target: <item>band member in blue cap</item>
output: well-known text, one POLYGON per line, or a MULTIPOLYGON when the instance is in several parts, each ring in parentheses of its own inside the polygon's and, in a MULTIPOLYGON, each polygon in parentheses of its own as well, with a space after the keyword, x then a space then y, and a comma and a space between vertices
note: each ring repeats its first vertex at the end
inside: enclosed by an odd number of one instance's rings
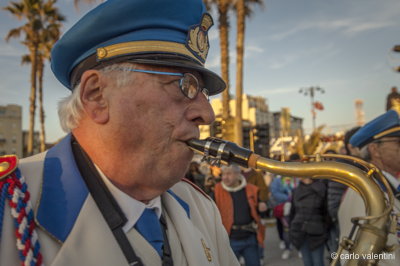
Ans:
MULTIPOLYGON (((400 168, 400 118, 398 113, 394 109, 389 111, 371 121, 359 129, 350 139, 350 144, 354 147, 359 148, 362 159, 371 163, 378 167, 382 172, 390 185, 395 196, 394 205, 394 213, 400 213, 400 182, 399 178, 400 168)), ((339 221, 341 237, 346 236, 350 233, 352 227, 351 218, 354 217, 365 216, 365 209, 363 201, 359 195, 351 189, 348 189, 341 203, 339 211, 339 221)), ((388 259, 381 259, 379 265, 399 265, 400 261, 400 250, 398 247, 390 256, 385 257, 388 259)), ((400 230, 397 236, 390 234, 388 238, 388 245, 400 244, 400 230)), ((400 225, 400 219, 397 224, 400 225)))
POLYGON ((0 204, 6 202, 6 207, 0 210, 0 248, 0 265, 55 265, 239 265, 232 251, 216 205, 212 200, 193 185, 182 180, 194 154, 185 142, 199 136, 199 125, 210 124, 215 118, 207 97, 224 91, 225 83, 219 76, 204 67, 209 47, 207 34, 213 23, 201 0, 109 0, 93 9, 63 35, 54 47, 52 53, 52 70, 59 81, 73 92, 59 103, 59 114, 62 127, 69 133, 60 143, 46 152, 17 162, 14 156, 2 157, 0 163, 0 204))

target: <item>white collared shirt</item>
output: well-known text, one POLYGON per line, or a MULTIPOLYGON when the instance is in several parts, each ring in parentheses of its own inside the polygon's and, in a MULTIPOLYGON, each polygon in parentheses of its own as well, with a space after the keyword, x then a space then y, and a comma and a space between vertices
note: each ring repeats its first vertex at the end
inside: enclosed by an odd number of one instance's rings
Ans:
POLYGON ((162 212, 161 197, 159 196, 151 200, 148 204, 144 204, 144 203, 133 198, 118 188, 108 179, 97 165, 95 165, 103 181, 117 202, 127 219, 127 223, 123 226, 123 230, 126 234, 135 224, 140 217, 145 209, 146 208, 154 209, 159 219, 162 212))
POLYGON ((389 173, 385 171, 382 171, 382 172, 388 181, 392 186, 394 188, 397 190, 399 190, 400 185, 400 181, 394 177, 394 176, 389 173))

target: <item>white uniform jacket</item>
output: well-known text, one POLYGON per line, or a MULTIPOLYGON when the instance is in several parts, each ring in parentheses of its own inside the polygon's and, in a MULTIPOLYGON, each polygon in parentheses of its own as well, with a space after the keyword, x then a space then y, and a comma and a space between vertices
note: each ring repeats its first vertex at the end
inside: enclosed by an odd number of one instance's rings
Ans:
MULTIPOLYGON (((348 188, 343 197, 339 210, 338 214, 340 231, 340 241, 344 236, 348 236, 352 228, 351 218, 356 217, 364 216, 366 215, 364 202, 359 194, 352 189, 348 188)), ((385 254, 387 255, 381 257, 386 259, 379 260, 379 265, 391 265, 396 266, 400 265, 400 250, 398 246, 394 252, 385 254)), ((388 245, 399 244, 397 236, 393 234, 389 234, 387 243, 388 245)), ((395 199, 394 202, 394 213, 400 213, 400 202, 395 199)), ((342 266, 344 262, 342 259, 342 266)), ((349 256, 353 254, 349 254, 349 256)))
MULTIPOLYGON (((44 265, 61 266, 73 265, 98 266, 128 265, 127 261, 107 224, 87 188, 78 170, 71 149, 71 136, 69 135, 58 144, 46 152, 21 160, 18 167, 27 182, 31 197, 44 265)), ((167 220, 168 234, 174 265, 179 266, 187 265, 194 266, 219 265, 230 266, 239 264, 230 247, 228 236, 222 224, 219 212, 214 202, 186 182, 181 181, 161 195, 163 210, 167 220)), ((13 266, 21 265, 17 252, 14 226, 8 205, 4 212, 4 218, 0 244, 0 266, 13 266)), ((152 266, 161 265, 161 259, 153 248, 134 228, 126 234, 133 248, 144 264, 152 266)))

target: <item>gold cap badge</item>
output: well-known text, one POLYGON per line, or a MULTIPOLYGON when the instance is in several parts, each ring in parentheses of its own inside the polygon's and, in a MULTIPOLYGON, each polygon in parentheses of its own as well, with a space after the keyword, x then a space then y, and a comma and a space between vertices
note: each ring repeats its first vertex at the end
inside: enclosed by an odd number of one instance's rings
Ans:
POLYGON ((192 26, 189 30, 187 40, 186 47, 199 59, 204 63, 207 57, 208 52, 209 48, 208 31, 213 24, 213 20, 210 14, 204 13, 200 24, 192 26))

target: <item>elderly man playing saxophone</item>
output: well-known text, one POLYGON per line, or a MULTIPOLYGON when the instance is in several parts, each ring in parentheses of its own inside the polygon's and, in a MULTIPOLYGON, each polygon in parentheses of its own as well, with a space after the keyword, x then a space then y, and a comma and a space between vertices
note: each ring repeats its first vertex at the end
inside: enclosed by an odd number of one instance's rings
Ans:
POLYGON ((238 265, 216 206, 212 200, 193 185, 182 179, 194 154, 185 142, 199 136, 198 126, 211 123, 215 116, 207 98, 224 90, 225 84, 219 76, 204 67, 209 45, 207 34, 213 23, 201 0, 109 0, 93 9, 64 34, 52 50, 52 70, 59 81, 72 91, 71 95, 59 103, 59 114, 62 126, 69 134, 54 147, 46 152, 21 160, 18 164, 14 156, 1 157, 0 185, 2 200, 7 202, 0 215, 4 220, 0 227, 0 265, 85 265, 238 265))

